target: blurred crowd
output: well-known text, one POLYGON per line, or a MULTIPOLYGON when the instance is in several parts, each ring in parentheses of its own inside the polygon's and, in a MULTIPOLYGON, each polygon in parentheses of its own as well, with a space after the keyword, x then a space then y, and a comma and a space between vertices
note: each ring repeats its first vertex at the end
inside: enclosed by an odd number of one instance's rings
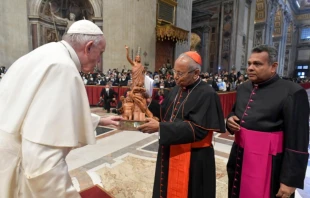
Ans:
MULTIPOLYGON (((98 71, 91 73, 86 74, 80 71, 80 73, 85 85, 100 85, 104 86, 108 84, 114 86, 130 86, 132 78, 131 70, 123 69, 120 72, 118 68, 114 69, 110 69, 106 72, 98 71)), ((200 76, 202 80, 208 83, 215 91, 222 92, 227 92, 236 90, 238 87, 240 85, 248 80, 246 73, 244 74, 239 71, 232 70, 230 73, 226 71, 219 72, 214 74, 206 72, 204 73, 202 72, 200 76)), ((176 85, 175 81, 173 77, 173 73, 172 69, 162 68, 158 71, 152 72, 146 70, 146 75, 154 80, 153 88, 167 89, 171 88, 176 85)), ((289 80, 298 83, 302 83, 309 82, 309 79, 293 78, 289 78, 283 77, 283 79, 289 80)))
MULTIPOLYGON (((106 72, 96 71, 97 72, 87 74, 80 72, 81 76, 83 79, 85 85, 100 85, 104 86, 108 84, 115 86, 130 86, 132 78, 131 70, 123 69, 120 71, 117 69, 110 69, 106 72)), ((221 92, 231 91, 235 90, 239 85, 247 81, 247 76, 233 70, 231 73, 225 72, 218 73, 214 74, 206 72, 207 73, 201 73, 200 77, 211 86, 213 87, 215 91, 223 91, 221 92)), ((152 72, 146 70, 146 75, 153 79, 154 81, 153 87, 162 89, 166 88, 167 89, 174 87, 176 84, 173 75, 172 69, 168 68, 168 69, 164 67, 159 69, 159 71, 152 72)))
MULTIPOLYGON (((120 71, 117 69, 110 69, 106 72, 98 71, 93 72, 95 73, 90 73, 86 74, 82 72, 80 72, 81 76, 83 79, 85 85, 101 85, 103 86, 109 84, 113 86, 129 86, 131 85, 132 77, 131 70, 123 69, 120 71)), ((146 75, 153 79, 154 81, 153 87, 158 88, 170 88, 175 86, 176 85, 172 74, 171 75, 172 71, 169 71, 164 74, 161 72, 156 72, 146 71, 146 75)))
MULTIPOLYGON (((120 70, 116 68, 114 69, 109 69, 108 71, 104 72, 97 70, 93 73, 88 73, 88 74, 81 72, 80 73, 85 85, 99 85, 104 86, 108 84, 114 86, 130 86, 132 77, 131 70, 124 69, 120 70)), ((220 72, 214 74, 206 72, 204 73, 202 72, 200 77, 211 86, 213 87, 215 91, 225 92, 232 91, 236 90, 238 86, 248 80, 247 75, 242 73, 239 71, 232 70, 230 73, 225 71, 220 72)), ((146 75, 154 80, 154 88, 161 88, 161 89, 174 87, 176 85, 175 81, 173 77, 173 72, 171 67, 161 67, 158 71, 152 72, 146 70, 146 75)), ((281 77, 284 79, 292 81, 298 83, 303 83, 310 82, 308 78, 295 78, 281 77)), ((6 66, 0 66, 0 82, 3 77, 7 71, 6 66)))
POLYGON ((5 66, 1 66, 0 69, 0 82, 2 78, 6 72, 7 71, 5 66))

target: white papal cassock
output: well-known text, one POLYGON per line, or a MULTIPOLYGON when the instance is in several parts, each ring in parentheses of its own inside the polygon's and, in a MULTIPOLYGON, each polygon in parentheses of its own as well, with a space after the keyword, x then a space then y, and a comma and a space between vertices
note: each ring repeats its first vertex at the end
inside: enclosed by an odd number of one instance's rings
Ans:
POLYGON ((30 197, 47 198, 80 197, 73 187, 68 171, 65 157, 73 147, 95 143, 94 131, 101 117, 90 113, 89 103, 83 82, 78 71, 81 66, 76 53, 68 43, 62 42, 47 44, 18 59, 9 69, 0 84, 0 198, 22 197, 26 198, 30 197))

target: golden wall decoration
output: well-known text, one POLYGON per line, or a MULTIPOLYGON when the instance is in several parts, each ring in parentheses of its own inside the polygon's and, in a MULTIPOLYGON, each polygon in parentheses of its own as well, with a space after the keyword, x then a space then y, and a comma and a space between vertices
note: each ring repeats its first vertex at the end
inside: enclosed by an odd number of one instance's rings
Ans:
POLYGON ((266 20, 266 9, 265 0, 257 0, 256 3, 256 9, 255 20, 256 24, 258 22, 265 22, 266 20))
POLYGON ((310 14, 303 14, 301 15, 297 15, 296 18, 298 20, 306 20, 310 19, 310 14))
POLYGON ((293 30, 292 32, 293 28, 293 23, 291 22, 288 27, 287 38, 287 43, 285 44, 290 45, 292 44, 292 36, 293 30))
POLYGON ((281 19, 283 19, 282 14, 282 10, 280 9, 279 8, 277 12, 276 12, 274 24, 274 29, 273 36, 276 37, 281 36, 282 34, 282 24, 283 20, 281 19))
POLYGON ((190 32, 177 27, 170 24, 165 24, 167 25, 157 25, 156 29, 156 33, 157 39, 162 41, 165 40, 171 40, 177 42, 184 42, 188 40, 188 33, 190 32))
POLYGON ((191 37, 190 48, 191 51, 198 51, 198 47, 201 42, 201 40, 200 36, 195 33, 191 33, 191 37))

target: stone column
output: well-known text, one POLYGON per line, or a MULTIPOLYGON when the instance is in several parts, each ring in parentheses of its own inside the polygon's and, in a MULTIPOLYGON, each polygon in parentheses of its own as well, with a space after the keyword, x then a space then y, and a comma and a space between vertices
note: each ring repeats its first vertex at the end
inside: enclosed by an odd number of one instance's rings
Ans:
MULTIPOLYGON (((254 46, 254 32, 255 24, 252 22, 255 21, 256 7, 256 1, 249 1, 249 18, 248 29, 247 48, 246 59, 246 63, 251 53, 252 49, 254 46)), ((245 69, 247 66, 248 65, 245 65, 245 69)))
POLYGON ((245 1, 240 1, 237 5, 237 26, 236 30, 235 41, 232 48, 232 53, 235 57, 234 56, 234 61, 232 61, 231 67, 234 66, 237 71, 245 70, 247 66, 246 61, 247 63, 247 55, 250 48, 250 51, 253 45, 253 35, 254 25, 252 21, 256 20, 255 19, 256 4, 253 2, 249 0, 245 1))
POLYGON ((297 54, 297 46, 299 34, 299 31, 296 31, 299 29, 298 26, 294 25, 292 27, 292 44, 291 48, 289 61, 288 68, 288 75, 289 77, 293 77, 294 75, 295 66, 295 62, 297 54))
POLYGON ((274 29, 274 24, 275 16, 277 9, 278 4, 278 0, 269 0, 267 1, 268 5, 267 14, 267 19, 265 29, 265 44, 273 45, 272 44, 273 40, 272 37, 274 29))
POLYGON ((286 48, 287 34, 288 27, 292 19, 290 13, 286 10, 284 10, 284 15, 282 31, 282 36, 278 53, 278 63, 279 61, 278 71, 277 71, 280 76, 283 76, 286 52, 286 48))
POLYGON ((203 57, 201 58, 203 58, 203 62, 201 70, 204 72, 206 72, 209 68, 210 67, 209 64, 209 42, 210 38, 209 34, 210 30, 211 30, 209 26, 204 26, 202 29, 202 43, 201 41, 202 47, 202 52, 201 52, 203 57))
POLYGON ((220 32, 219 36, 220 36, 219 60, 218 64, 220 71, 224 70, 228 72, 231 65, 232 56, 231 53, 233 49, 234 51, 235 43, 237 43, 233 40, 236 38, 232 36, 236 35, 234 33, 234 21, 238 19, 235 16, 235 11, 234 7, 235 5, 235 1, 226 1, 222 3, 222 12, 221 16, 222 18, 220 32))

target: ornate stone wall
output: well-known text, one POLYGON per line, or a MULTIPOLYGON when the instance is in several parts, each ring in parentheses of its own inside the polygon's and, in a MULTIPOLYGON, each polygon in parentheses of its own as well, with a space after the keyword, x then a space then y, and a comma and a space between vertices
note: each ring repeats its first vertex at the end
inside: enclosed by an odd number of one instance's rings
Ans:
POLYGON ((99 68, 103 66, 105 70, 116 67, 121 68, 125 65, 129 65, 126 59, 124 45, 127 44, 133 49, 133 55, 140 46, 143 64, 148 65, 152 71, 155 66, 155 48, 156 36, 155 32, 156 22, 156 1, 142 1, 130 0, 126 1, 116 0, 112 1, 94 0, 68 0, 68 5, 60 5, 62 1, 56 0, 51 0, 55 14, 65 20, 56 19, 51 16, 49 1, 45 0, 11 1, 5 0, 0 4, 5 12, 0 13, 0 18, 1 24, 8 24, 0 30, 0 44, 5 50, 0 52, 0 63, 7 66, 12 64, 12 62, 29 51, 46 43, 60 40, 68 25, 69 16, 69 12, 75 11, 76 16, 76 20, 84 18, 91 20, 97 24, 104 32, 107 39, 107 49, 103 56, 103 63, 99 64, 99 68))
POLYGON ((30 47, 30 37, 29 33, 30 29, 27 18, 27 1, 11 0, 2 0, 0 4, 0 22, 1 26, 0 31, 0 44, 1 48, 0 53, 0 65, 6 66, 7 68, 17 59, 28 52, 30 47))
POLYGON ((118 0, 114 0, 112 1, 103 1, 103 31, 107 39, 107 46, 103 58, 103 66, 105 71, 111 68, 121 68, 125 65, 128 69, 131 67, 126 58, 126 53, 124 45, 129 45, 131 54, 132 57, 136 55, 138 47, 141 47, 141 57, 143 65, 147 65, 152 72, 155 67, 155 56, 156 34, 156 1, 118 0))

